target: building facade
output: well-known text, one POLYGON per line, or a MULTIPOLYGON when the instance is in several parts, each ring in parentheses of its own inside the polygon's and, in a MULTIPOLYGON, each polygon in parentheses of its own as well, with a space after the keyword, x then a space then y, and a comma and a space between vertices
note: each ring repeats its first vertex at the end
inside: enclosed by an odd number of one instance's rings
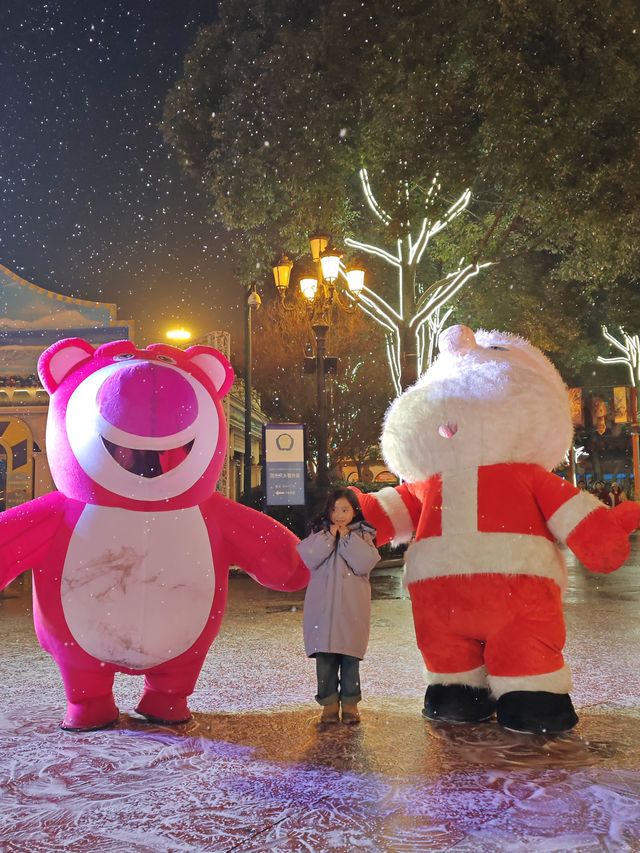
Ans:
MULTIPOLYGON (((49 291, 22 278, 0 264, 0 510, 9 509, 55 489, 47 464, 45 434, 49 395, 40 386, 37 374, 37 361, 43 350, 59 339, 80 336, 96 346, 111 340, 133 339, 133 322, 118 319, 116 305, 73 298, 49 291)), ((13 595, 22 586, 19 580, 4 594, 13 595)))
MULTIPOLYGON (((223 402, 223 407, 229 430, 229 440, 227 460, 218 485, 218 491, 234 500, 238 500, 242 494, 245 447, 245 387, 243 379, 236 376, 231 390, 223 402)), ((252 390, 251 435, 252 459, 252 488, 261 485, 262 469, 261 463, 262 455, 263 427, 267 419, 261 408, 259 395, 252 390)), ((193 345, 202 345, 214 347, 230 360, 231 341, 229 332, 214 331, 194 341, 193 345)))

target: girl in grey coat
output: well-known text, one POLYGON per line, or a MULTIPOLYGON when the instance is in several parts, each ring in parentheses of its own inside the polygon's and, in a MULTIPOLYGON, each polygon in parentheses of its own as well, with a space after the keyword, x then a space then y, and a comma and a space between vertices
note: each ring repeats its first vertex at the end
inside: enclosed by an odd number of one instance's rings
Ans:
POLYGON ((369 574, 380 558, 373 542, 375 530, 365 523, 355 493, 348 489, 339 489, 330 494, 324 511, 314 524, 313 532, 298 545, 298 552, 311 573, 304 604, 304 639, 307 656, 316 658, 318 685, 317 701, 323 708, 322 723, 338 723, 341 701, 343 723, 359 723, 357 704, 361 700, 359 662, 364 656, 368 644, 371 603, 369 574))

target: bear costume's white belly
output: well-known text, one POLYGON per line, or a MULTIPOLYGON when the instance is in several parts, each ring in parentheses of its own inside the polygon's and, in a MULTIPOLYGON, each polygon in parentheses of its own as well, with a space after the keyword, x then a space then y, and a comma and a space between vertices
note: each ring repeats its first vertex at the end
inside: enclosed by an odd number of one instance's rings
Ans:
POLYGON ((87 505, 81 515, 71 537, 61 579, 61 598, 65 618, 73 637, 84 650, 100 660, 133 669, 147 669, 176 657, 188 649, 202 633, 211 611, 215 587, 215 575, 209 534, 199 508, 152 513, 87 505))

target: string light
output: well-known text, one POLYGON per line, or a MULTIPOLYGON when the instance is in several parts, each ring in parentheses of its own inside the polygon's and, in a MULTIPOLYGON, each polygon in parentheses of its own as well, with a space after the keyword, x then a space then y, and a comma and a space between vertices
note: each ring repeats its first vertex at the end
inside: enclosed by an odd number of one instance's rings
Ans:
POLYGON ((401 262, 398 257, 395 257, 388 252, 378 247, 369 244, 365 244, 351 238, 346 238, 345 243, 351 247, 355 248, 380 257, 388 263, 397 267, 401 267, 401 262))
POLYGON ((372 212, 387 226, 391 223, 392 219, 380 206, 376 200, 371 189, 366 168, 362 168, 359 173, 366 201, 367 201, 372 212))
POLYGON ((619 356, 613 357, 605 357, 597 356, 597 362, 605 364, 624 364, 628 367, 630 374, 631 382, 634 387, 637 385, 636 378, 640 381, 640 335, 629 336, 621 327, 620 331, 624 338, 624 343, 619 340, 609 333, 607 327, 603 324, 602 329, 603 335, 608 342, 618 350, 624 354, 624 357, 619 356))
MULTIPOLYGON (((443 312, 443 308, 467 282, 489 264, 470 264, 463 268, 461 260, 459 269, 445 277, 443 284, 430 288, 418 303, 415 315, 410 318, 405 317, 403 286, 405 268, 417 268, 430 241, 467 208, 471 198, 471 191, 467 188, 449 208, 443 218, 433 222, 425 214, 415 239, 410 233, 406 238, 406 256, 402 238, 397 240, 395 254, 383 248, 351 238, 344 240, 349 247, 379 258, 398 270, 397 311, 391 304, 365 285, 356 301, 351 293, 347 295, 385 330, 387 354, 392 380, 397 393, 401 392, 402 335, 401 329, 409 319, 409 328, 413 330, 416 337, 418 375, 432 362, 438 336, 452 312, 451 308, 443 312)), ((387 227, 393 222, 393 218, 378 202, 374 195, 366 168, 361 168, 359 175, 364 196, 372 213, 387 227)), ((425 195, 425 213, 434 204, 441 187, 437 171, 425 195)), ((409 181, 403 180, 399 187, 408 208, 410 197, 409 181)), ((339 273, 346 278, 342 265, 339 273)), ((405 227, 409 228, 408 215, 405 227)))
POLYGON ((474 277, 479 273, 481 269, 490 265, 488 262, 483 264, 470 264, 465 267, 447 275, 445 279, 448 283, 438 287, 414 316, 409 323, 410 327, 416 325, 416 329, 422 324, 428 320, 429 316, 452 298, 466 283, 470 278, 474 277))

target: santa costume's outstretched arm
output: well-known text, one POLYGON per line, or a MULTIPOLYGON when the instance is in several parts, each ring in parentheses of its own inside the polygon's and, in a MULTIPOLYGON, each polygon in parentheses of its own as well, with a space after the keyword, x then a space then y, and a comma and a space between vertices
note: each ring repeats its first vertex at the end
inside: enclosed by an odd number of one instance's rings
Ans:
POLYGON ((4 588, 23 572, 36 567, 44 558, 61 521, 66 498, 60 492, 52 492, 25 504, 0 513, 0 589, 4 588))
POLYGON ((420 516, 422 506, 421 502, 414 493, 411 484, 404 483, 397 487, 386 487, 375 493, 364 493, 354 487, 350 487, 357 496, 365 518, 376 530, 376 544, 379 547, 391 541, 393 545, 405 544, 410 541, 416 529, 420 516))
POLYGON ((640 526, 640 505, 630 501, 622 503, 613 509, 605 507, 599 500, 589 493, 581 491, 565 480, 540 468, 536 471, 533 485, 536 500, 547 522, 547 526, 556 539, 570 548, 587 569, 601 573, 608 573, 616 570, 628 559, 630 551, 629 534, 640 526))
POLYGON ((202 508, 205 519, 211 512, 222 533, 230 563, 239 567, 260 584, 271 589, 291 591, 306 588, 309 578, 309 571, 300 558, 296 549, 299 539, 280 523, 262 513, 234 502, 216 493, 202 508))

